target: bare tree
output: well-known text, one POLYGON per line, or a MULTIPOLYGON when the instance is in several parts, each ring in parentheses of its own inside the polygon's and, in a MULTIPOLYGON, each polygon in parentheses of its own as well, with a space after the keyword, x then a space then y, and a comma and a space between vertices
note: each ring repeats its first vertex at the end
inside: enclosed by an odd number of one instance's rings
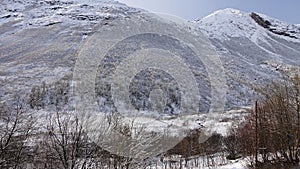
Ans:
POLYGON ((87 137, 84 131, 83 126, 78 118, 69 114, 64 114, 57 112, 54 117, 50 117, 49 122, 47 126, 47 132, 44 139, 44 145, 43 145, 46 150, 44 155, 47 159, 46 165, 56 166, 58 168, 72 169, 76 167, 77 163, 78 164, 83 162, 79 160, 83 160, 87 157, 84 155, 91 155, 91 152, 86 152, 88 144, 87 137))
POLYGON ((32 114, 28 113, 27 108, 26 110, 24 99, 17 98, 9 104, 5 102, 0 102, 0 168, 17 168, 23 165, 28 160, 27 155, 28 155, 26 151, 27 144, 29 140, 28 140, 33 131, 34 127, 34 119, 32 114))
POLYGON ((237 128, 233 125, 230 131, 229 135, 223 138, 224 148, 225 152, 228 154, 227 157, 228 159, 233 160, 234 160, 241 157, 242 147, 239 140, 237 128))

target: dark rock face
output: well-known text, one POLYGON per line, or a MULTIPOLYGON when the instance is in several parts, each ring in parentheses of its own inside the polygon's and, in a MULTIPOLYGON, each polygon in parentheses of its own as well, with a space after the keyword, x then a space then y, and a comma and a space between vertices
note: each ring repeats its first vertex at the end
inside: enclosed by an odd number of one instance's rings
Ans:
POLYGON ((269 29, 271 25, 271 23, 269 21, 265 20, 260 16, 257 14, 252 12, 250 15, 252 19, 253 17, 253 21, 254 20, 261 26, 267 29, 269 29))
POLYGON ((253 12, 250 15, 250 16, 256 23, 265 28, 271 32, 278 35, 281 35, 289 37, 296 39, 298 39, 297 37, 290 34, 290 33, 278 30, 274 29, 276 28, 271 28, 272 25, 270 21, 264 19, 259 15, 253 12))

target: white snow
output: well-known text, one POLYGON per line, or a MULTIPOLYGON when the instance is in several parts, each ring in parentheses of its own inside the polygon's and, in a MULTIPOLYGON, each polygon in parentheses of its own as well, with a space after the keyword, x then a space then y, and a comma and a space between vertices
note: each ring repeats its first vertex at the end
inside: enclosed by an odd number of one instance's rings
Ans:
MULTIPOLYGON (((207 166, 208 161, 207 161, 206 157, 200 156, 197 160, 200 165, 196 166, 193 164, 192 160, 188 162, 187 163, 187 164, 184 163, 180 166, 179 158, 178 157, 174 157, 170 159, 163 159, 166 160, 177 161, 177 165, 171 164, 173 168, 190 169, 247 169, 247 159, 229 160, 223 159, 219 156, 216 154, 214 155, 213 156, 213 160, 215 164, 219 164, 217 165, 211 166, 207 166)), ((166 164, 159 164, 156 166, 145 167, 147 168, 145 169, 161 169, 168 168, 168 163, 166 164)))
POLYGON ((138 112, 133 118, 133 116, 129 117, 129 116, 125 117, 124 122, 130 124, 133 122, 134 126, 140 127, 143 126, 147 126, 146 131, 151 132, 158 132, 164 133, 167 129, 173 135, 179 134, 183 132, 188 134, 188 132, 196 129, 200 129, 208 135, 215 133, 223 135, 221 136, 226 136, 231 133, 229 133, 232 126, 239 123, 243 122, 245 115, 247 115, 249 111, 250 107, 245 107, 240 109, 232 110, 221 113, 198 114, 190 115, 184 115, 177 117, 168 116, 160 117, 151 115, 149 116, 141 115, 143 116, 138 116, 138 112))
POLYGON ((246 163, 245 161, 238 161, 236 162, 222 166, 218 167, 218 169, 246 169, 247 168, 246 163))

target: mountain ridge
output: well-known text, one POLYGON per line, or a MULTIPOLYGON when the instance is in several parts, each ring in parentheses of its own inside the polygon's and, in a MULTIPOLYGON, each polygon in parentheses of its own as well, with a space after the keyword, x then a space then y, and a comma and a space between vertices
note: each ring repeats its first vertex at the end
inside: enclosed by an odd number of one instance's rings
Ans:
POLYGON ((226 36, 235 37, 241 37, 241 36, 249 38, 253 38, 254 41, 258 37, 252 37, 257 34, 261 35, 265 35, 265 29, 268 29, 269 31, 274 33, 276 30, 283 33, 286 32, 291 32, 291 38, 300 39, 300 27, 295 24, 289 24, 283 21, 278 20, 263 14, 258 13, 254 12, 248 13, 235 9, 231 8, 225 8, 227 9, 218 10, 207 16, 201 19, 194 20, 195 23, 199 24, 202 31, 210 37, 214 37, 219 39, 226 38, 226 36), (259 24, 259 21, 265 21, 269 25, 262 26, 262 24, 259 24), (260 25, 261 27, 257 27, 260 25))
POLYGON ((299 39, 300 35, 300 28, 296 25, 290 25, 286 23, 259 13, 247 13, 234 9, 228 8, 223 10, 219 10, 201 19, 195 20, 194 23, 198 24, 200 29, 210 40, 215 47, 223 63, 227 76, 227 84, 229 88, 227 99, 230 102, 229 105, 234 105, 238 107, 243 105, 251 105, 258 96, 257 90, 266 84, 271 82, 280 80, 284 76, 290 74, 289 70, 294 69, 299 69, 300 61, 300 43, 299 39), (269 23, 264 28, 258 21, 263 21, 269 23), (255 17, 251 17, 251 15, 258 17, 259 19, 255 21, 255 17))

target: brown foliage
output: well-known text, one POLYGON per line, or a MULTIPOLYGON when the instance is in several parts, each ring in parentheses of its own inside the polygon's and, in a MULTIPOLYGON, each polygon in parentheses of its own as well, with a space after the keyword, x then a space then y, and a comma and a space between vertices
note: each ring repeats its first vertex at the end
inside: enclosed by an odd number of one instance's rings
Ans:
POLYGON ((299 144, 300 138, 300 81, 298 75, 282 83, 274 83, 266 87, 263 91, 265 91, 264 96, 258 103, 254 110, 247 118, 243 126, 239 128, 239 138, 242 144, 243 150, 243 154, 246 156, 259 156, 255 159, 257 166, 259 163, 264 164, 274 164, 278 163, 285 164, 298 164, 300 156, 300 146, 299 144))

